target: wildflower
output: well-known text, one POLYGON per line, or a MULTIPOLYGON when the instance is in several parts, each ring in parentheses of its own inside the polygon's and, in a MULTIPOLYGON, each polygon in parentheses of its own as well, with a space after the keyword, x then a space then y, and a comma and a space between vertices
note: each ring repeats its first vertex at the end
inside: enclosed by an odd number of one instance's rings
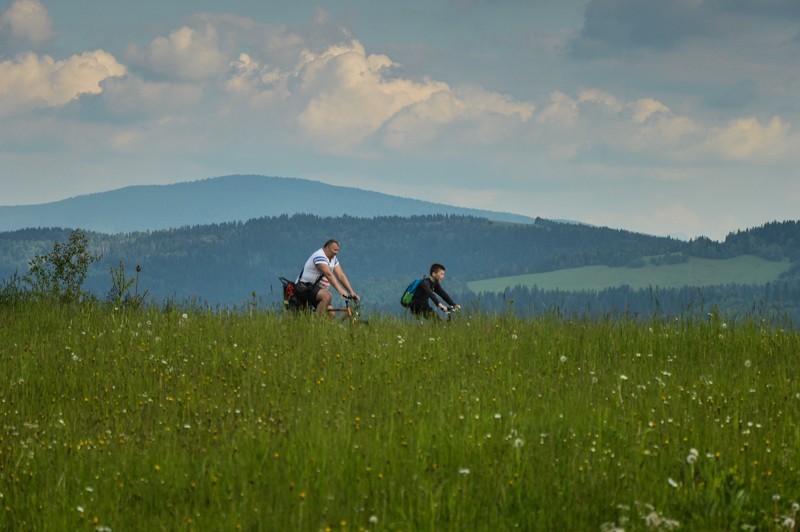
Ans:
POLYGON ((669 479, 668 477, 668 483, 671 487, 676 488, 678 488, 679 485, 677 481, 676 481, 670 477, 669 479))
POLYGON ((498 420, 502 418, 502 417, 501 413, 495 413, 494 416, 494 418, 498 420))
POLYGON ((626 375, 622 374, 620 376, 621 381, 622 380, 628 380, 628 377, 626 375))
POLYGON ((751 367, 751 360, 747 359, 744 363, 745 367, 751 367))
POLYGON ((470 469, 465 467, 461 467, 458 471, 460 475, 466 475, 470 474, 470 469))
POLYGON ((374 525, 378 523, 378 518, 376 515, 372 515, 369 519, 369 523, 374 525))

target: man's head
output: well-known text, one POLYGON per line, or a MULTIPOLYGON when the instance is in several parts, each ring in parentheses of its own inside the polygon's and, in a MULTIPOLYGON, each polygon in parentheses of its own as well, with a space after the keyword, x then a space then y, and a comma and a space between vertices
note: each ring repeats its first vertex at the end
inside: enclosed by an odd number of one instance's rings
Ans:
POLYGON ((330 239, 323 245, 323 250, 328 259, 331 259, 338 254, 339 248, 339 244, 335 239, 330 239))
POLYGON ((436 281, 440 281, 444 279, 445 275, 445 267, 438 263, 433 263, 430 268, 430 277, 436 281))

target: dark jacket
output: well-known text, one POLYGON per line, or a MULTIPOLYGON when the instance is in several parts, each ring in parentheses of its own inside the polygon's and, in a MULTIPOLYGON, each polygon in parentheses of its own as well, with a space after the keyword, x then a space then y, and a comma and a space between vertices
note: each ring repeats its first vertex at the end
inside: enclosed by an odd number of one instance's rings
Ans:
POLYGON ((441 297, 448 306, 455 306, 454 302, 447 292, 443 288, 439 283, 426 276, 421 282, 415 293, 410 306, 412 313, 429 312, 433 310, 428 304, 428 300, 432 300, 437 307, 440 301, 437 295, 441 297))

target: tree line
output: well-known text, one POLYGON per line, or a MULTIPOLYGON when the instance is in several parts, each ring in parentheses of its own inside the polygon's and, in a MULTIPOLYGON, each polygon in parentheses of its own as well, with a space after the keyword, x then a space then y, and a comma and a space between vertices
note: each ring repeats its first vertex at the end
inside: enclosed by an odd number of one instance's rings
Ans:
MULTIPOLYGON (((194 300, 211 305, 234 306, 248 302, 278 308, 281 300, 279 276, 295 278, 309 254, 331 237, 341 243, 340 259, 355 288, 365 297, 365 306, 377 312, 400 312, 399 295, 411 279, 426 274, 431 262, 441 262, 448 267, 447 290, 459 300, 493 312, 535 312, 541 309, 557 309, 562 312, 598 312, 677 313, 690 308, 715 306, 741 313, 760 305, 796 314, 800 273, 800 222, 773 222, 750 230, 731 233, 722 243, 700 238, 688 242, 621 230, 537 219, 534 224, 514 224, 467 216, 445 215, 364 218, 344 217, 329 218, 300 214, 291 216, 264 217, 243 222, 215 224, 111 235, 86 231, 87 247, 98 258, 89 265, 85 281, 86 291, 101 299, 107 297, 121 268, 137 272, 137 280, 153 302, 194 300), (790 259, 792 265, 778 283, 757 287, 726 286, 706 288, 698 295, 691 288, 659 291, 656 297, 646 291, 622 288, 579 293, 512 287, 503 294, 471 294, 465 284, 470 280, 542 272, 593 265, 636 267, 645 257, 656 257, 655 261, 678 262, 688 257, 727 258, 749 253, 770 260, 790 259)), ((70 237, 71 229, 40 228, 0 233, 0 279, 29 271, 31 259, 70 237)))

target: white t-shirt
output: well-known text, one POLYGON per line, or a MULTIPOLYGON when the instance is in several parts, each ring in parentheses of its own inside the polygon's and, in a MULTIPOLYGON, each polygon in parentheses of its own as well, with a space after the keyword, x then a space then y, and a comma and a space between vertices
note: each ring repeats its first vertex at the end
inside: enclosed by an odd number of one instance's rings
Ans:
MULTIPOLYGON (((325 254, 323 248, 321 248, 313 253, 306 262, 302 272, 297 282, 305 282, 314 283, 322 276, 322 272, 316 266, 323 263, 327 264, 332 272, 333 272, 338 265, 339 264, 338 257, 334 256, 332 260, 329 260, 325 254)), ((323 276, 320 281, 323 286, 327 286, 330 282, 323 276)))

